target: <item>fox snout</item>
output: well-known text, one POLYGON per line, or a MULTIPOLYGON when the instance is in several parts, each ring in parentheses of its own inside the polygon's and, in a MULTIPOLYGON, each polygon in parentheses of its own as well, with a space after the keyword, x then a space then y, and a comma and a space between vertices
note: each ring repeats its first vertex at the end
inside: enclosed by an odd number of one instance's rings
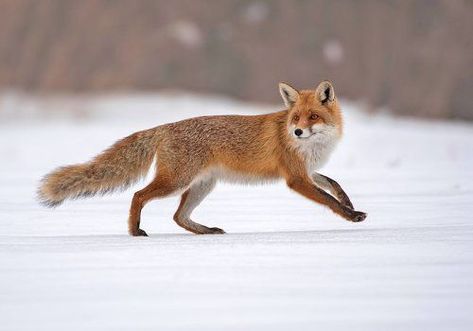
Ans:
POLYGON ((296 128, 293 129, 293 133, 296 138, 306 138, 312 135, 313 134, 311 128, 309 127, 304 129, 296 127, 296 128))

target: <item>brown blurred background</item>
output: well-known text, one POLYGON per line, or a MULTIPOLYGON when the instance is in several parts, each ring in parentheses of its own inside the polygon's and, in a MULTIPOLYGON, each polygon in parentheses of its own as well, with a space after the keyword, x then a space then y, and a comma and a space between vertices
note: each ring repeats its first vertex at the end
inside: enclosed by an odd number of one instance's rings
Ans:
POLYGON ((297 87, 311 87, 324 78, 333 80, 339 95, 354 100, 362 100, 372 109, 386 107, 397 114, 427 117, 473 119, 473 1, 451 0, 383 1, 369 0, 259 1, 237 0, 218 1, 62 0, 0 0, 0 90, 17 89, 32 92, 104 92, 117 90, 154 91, 161 89, 191 90, 201 93, 223 94, 240 99, 261 102, 279 102, 277 82, 283 80, 293 83, 297 87))

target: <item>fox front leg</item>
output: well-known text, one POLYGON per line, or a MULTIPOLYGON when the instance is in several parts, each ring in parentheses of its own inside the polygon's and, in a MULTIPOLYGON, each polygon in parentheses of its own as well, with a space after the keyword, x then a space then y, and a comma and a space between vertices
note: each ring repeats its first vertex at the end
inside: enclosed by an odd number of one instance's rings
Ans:
POLYGON ((346 219, 353 222, 359 222, 363 221, 367 217, 366 213, 354 210, 345 205, 341 204, 338 200, 317 186, 310 182, 309 178, 294 177, 287 179, 287 184, 290 188, 308 198, 316 202, 324 205, 330 208, 332 211, 346 219))
POLYGON ((341 204, 350 208, 354 210, 354 208, 348 196, 341 187, 336 181, 328 177, 318 173, 314 173, 311 177, 314 182, 314 184, 325 190, 328 190, 332 195, 336 197, 341 204))

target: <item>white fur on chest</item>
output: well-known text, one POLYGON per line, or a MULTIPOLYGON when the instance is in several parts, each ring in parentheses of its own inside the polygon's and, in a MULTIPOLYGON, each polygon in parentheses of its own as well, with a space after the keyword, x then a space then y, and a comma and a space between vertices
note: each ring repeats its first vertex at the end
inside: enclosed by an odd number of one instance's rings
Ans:
POLYGON ((296 141, 296 145, 299 152, 304 159, 306 163, 307 172, 309 176, 325 165, 338 142, 340 137, 338 129, 336 127, 327 125, 315 125, 310 129, 313 133, 310 137, 303 139, 299 139, 296 141))

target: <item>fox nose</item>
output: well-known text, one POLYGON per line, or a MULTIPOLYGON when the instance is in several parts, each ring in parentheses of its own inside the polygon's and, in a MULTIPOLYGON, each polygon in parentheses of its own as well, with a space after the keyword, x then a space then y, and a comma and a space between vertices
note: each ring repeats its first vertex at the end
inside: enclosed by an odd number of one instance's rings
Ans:
POLYGON ((295 135, 297 136, 301 136, 303 134, 303 130, 299 128, 297 128, 294 132, 295 135))

